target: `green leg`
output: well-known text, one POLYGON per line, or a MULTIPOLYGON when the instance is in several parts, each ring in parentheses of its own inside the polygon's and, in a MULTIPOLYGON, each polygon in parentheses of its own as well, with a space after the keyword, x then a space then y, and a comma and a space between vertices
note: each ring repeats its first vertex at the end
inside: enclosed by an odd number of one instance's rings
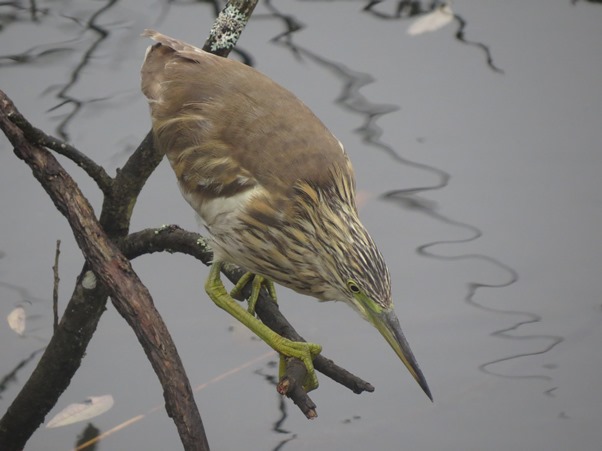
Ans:
MULTIPOLYGON (((321 346, 313 343, 299 342, 292 341, 281 336, 274 332, 253 315, 246 310, 228 294, 221 280, 220 274, 221 264, 218 262, 214 262, 211 267, 209 276, 205 285, 206 291, 216 305, 229 313, 253 332, 267 344, 280 354, 287 357, 294 357, 299 359, 303 362, 307 369, 308 375, 303 385, 306 391, 310 391, 318 387, 318 382, 313 365, 313 358, 321 352, 321 346)), ((282 375, 282 362, 280 370, 282 375)))
POLYGON ((262 285, 266 287, 270 295, 274 301, 277 301, 276 292, 273 282, 261 276, 247 271, 239 280, 230 293, 231 298, 237 298, 252 278, 252 289, 251 294, 248 299, 248 307, 247 309, 250 314, 255 315, 255 307, 262 285))
MULTIPOLYGON (((230 292, 230 296, 236 299, 240 299, 239 296, 248 283, 252 280, 252 290, 247 302, 248 305, 247 310, 252 316, 255 316, 255 308, 262 285, 266 286, 271 298, 277 303, 277 297, 275 287, 272 281, 269 280, 264 277, 247 271, 239 280, 230 292)), ((280 354, 279 363, 279 376, 280 378, 286 373, 286 362, 284 354, 280 354)))

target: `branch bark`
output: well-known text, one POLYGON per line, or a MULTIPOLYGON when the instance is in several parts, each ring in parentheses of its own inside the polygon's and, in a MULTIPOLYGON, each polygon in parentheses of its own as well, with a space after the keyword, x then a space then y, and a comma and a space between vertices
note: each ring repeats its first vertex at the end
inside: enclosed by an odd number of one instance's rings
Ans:
MULTIPOLYGON (((199 411, 195 403, 191 388, 175 346, 164 323, 155 308, 150 295, 133 270, 129 262, 108 237, 96 219, 91 207, 73 180, 52 155, 46 149, 29 142, 20 128, 11 121, 11 117, 21 116, 10 100, 0 90, 0 126, 14 147, 15 154, 29 165, 34 175, 49 195, 57 208, 67 219, 74 232, 75 239, 85 256, 89 267, 102 284, 93 283, 85 285, 79 283, 75 290, 105 290, 111 297, 115 307, 133 329, 163 386, 167 412, 174 419, 185 450, 209 450, 199 411)), ((11 449, 22 449, 25 443, 18 442, 31 436, 28 430, 18 434, 11 422, 20 421, 12 405, 0 424, 0 435, 12 432, 10 444, 3 440, 3 444, 11 449)), ((23 389, 19 395, 36 396, 32 391, 23 389)), ((49 367, 60 372, 63 368, 56 368, 52 362, 48 362, 49 367)), ((37 427, 43 420, 44 412, 39 420, 37 427)), ((47 370, 39 371, 47 374, 47 370)))

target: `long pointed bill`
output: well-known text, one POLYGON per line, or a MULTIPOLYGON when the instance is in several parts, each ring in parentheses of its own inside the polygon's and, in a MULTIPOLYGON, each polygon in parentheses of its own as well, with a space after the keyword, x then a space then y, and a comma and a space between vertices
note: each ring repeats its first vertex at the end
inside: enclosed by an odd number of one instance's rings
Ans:
POLYGON ((378 313, 371 311, 370 315, 372 322, 393 349, 426 394, 432 402, 433 399, 425 378, 415 358, 405 337, 402 332, 399 322, 394 311, 392 310, 383 310, 378 313))

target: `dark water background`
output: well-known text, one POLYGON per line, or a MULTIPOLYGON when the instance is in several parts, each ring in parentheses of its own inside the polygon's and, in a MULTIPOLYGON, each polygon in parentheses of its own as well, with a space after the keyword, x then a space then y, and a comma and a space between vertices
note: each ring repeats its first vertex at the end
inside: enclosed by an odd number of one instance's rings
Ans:
MULTIPOLYGON (((260 4, 238 47, 260 69, 301 97, 345 144, 355 166, 363 220, 382 249, 392 274, 397 313, 432 389, 436 402, 431 405, 375 330, 342 304, 321 304, 280 289, 281 309, 305 337, 323 345, 325 354, 376 385, 375 393, 357 396, 324 378, 314 396, 320 418, 309 423, 289 402, 282 404, 272 385, 274 355, 208 300, 201 289, 207 269, 187 256, 155 255, 135 260, 134 267, 149 288, 176 341, 193 386, 213 449, 360 450, 600 450, 602 445, 602 352, 602 176, 602 4, 564 0, 454 2, 455 21, 437 32, 411 37, 405 31, 414 19, 398 13, 401 2, 321 1, 283 1, 260 4)), ((195 2, 83 1, 4 2, 0 7, 0 86, 37 127, 63 137, 114 173, 149 130, 148 108, 139 90, 139 68, 148 42, 138 36, 146 26, 201 45, 214 19, 214 6, 195 2)), ((61 239, 61 299, 63 307, 83 262, 66 223, 23 163, 15 158, 5 138, 0 139, 0 413, 4 412, 28 376, 52 331, 52 267, 56 239, 61 239), (3 320, 19 304, 28 314, 26 337, 18 338, 3 320)), ((100 443, 98 450, 180 449, 176 429, 162 409, 162 391, 132 332, 109 305, 81 368, 53 412, 90 395, 113 394, 116 407, 92 421, 103 432, 133 418, 139 419, 100 443)), ((151 178, 137 205, 132 230, 174 223, 196 231, 194 215, 181 198, 169 167, 163 163, 151 178)), ((29 442, 27 450, 69 450, 86 423, 57 429, 40 429, 29 442)), ((64 162, 97 209, 101 195, 79 169, 64 162)))

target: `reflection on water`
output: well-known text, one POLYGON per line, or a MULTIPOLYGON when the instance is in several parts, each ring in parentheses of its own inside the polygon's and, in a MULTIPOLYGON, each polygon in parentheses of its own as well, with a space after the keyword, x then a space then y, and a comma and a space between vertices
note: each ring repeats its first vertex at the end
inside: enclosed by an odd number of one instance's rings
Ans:
MULTIPOLYGON (((368 1, 363 10, 380 19, 391 20, 401 20, 424 15, 449 2, 434 0, 430 2, 424 2, 413 0, 398 0, 397 3, 377 1, 368 1)), ((466 38, 467 20, 455 12, 452 17, 459 23, 454 37, 463 44, 476 47, 484 53, 487 65, 494 71, 503 74, 503 70, 497 66, 494 62, 493 56, 489 46, 481 42, 472 40, 466 38)))
MULTIPOLYGON (((7 372, 0 376, 0 400, 4 399, 2 395, 12 385, 21 386, 24 382, 22 378, 19 378, 19 373, 28 370, 28 365, 36 363, 38 355, 44 351, 45 347, 42 347, 31 352, 21 360, 12 368, 5 370, 7 372)), ((18 301, 12 301, 13 306, 30 306, 36 304, 47 304, 48 300, 35 297, 30 292, 28 288, 0 280, 0 288, 2 288, 2 295, 0 299, 5 302, 14 296, 7 296, 7 293, 16 294, 18 301)), ((20 338, 26 338, 45 343, 46 340, 34 334, 37 329, 31 327, 31 323, 35 323, 38 320, 42 319, 41 315, 33 314, 29 313, 29 308, 26 308, 27 316, 27 327, 25 333, 20 337, 14 336, 15 339, 20 338)), ((0 321, 6 322, 6 318, 0 318, 0 321)), ((0 251, 0 259, 4 256, 0 251)))
MULTIPOLYGON (((539 372, 525 373, 509 367, 507 363, 547 353, 563 341, 563 337, 550 334, 524 334, 525 327, 541 321, 542 317, 537 312, 503 309, 503 301, 492 306, 482 301, 484 290, 502 290, 516 283, 520 277, 517 271, 494 256, 476 253, 462 253, 462 246, 479 240, 487 231, 440 213, 436 203, 427 198, 426 193, 446 189, 452 176, 444 169, 408 159, 396 148, 382 139, 383 131, 379 124, 380 118, 397 110, 400 106, 375 102, 361 92, 362 88, 375 81, 375 77, 369 73, 357 70, 323 56, 318 49, 308 49, 296 43, 294 34, 307 27, 299 21, 295 15, 284 12, 280 2, 265 1, 263 6, 270 14, 269 18, 281 22, 285 31, 273 37, 273 42, 285 47, 297 58, 309 61, 322 68, 338 80, 340 92, 336 100, 338 106, 361 117, 362 123, 357 130, 361 135, 364 143, 381 151, 402 166, 432 175, 435 183, 394 189, 382 194, 383 199, 405 210, 411 215, 419 214, 448 227, 465 231, 466 236, 460 239, 430 241, 417 247, 416 252, 426 258, 452 262, 475 261, 494 268, 497 282, 485 283, 473 280, 467 283, 464 299, 465 303, 476 309, 498 315, 508 321, 507 326, 489 332, 491 336, 514 341, 532 342, 536 347, 534 351, 496 357, 483 363, 477 362, 478 368, 484 373, 502 378, 525 379, 540 379, 554 386, 550 373, 553 366, 542 366, 539 372), (459 249, 449 256, 448 249, 459 249)), ((111 33, 135 17, 136 12, 128 10, 115 11, 124 1, 112 0, 101 2, 81 2, 76 15, 70 15, 72 2, 47 2, 43 8, 31 1, 26 9, 19 3, 6 4, 0 18, 0 31, 27 21, 59 27, 70 27, 70 39, 37 45, 18 53, 4 53, 0 55, 0 69, 12 66, 39 66, 51 63, 63 63, 69 68, 63 84, 48 87, 45 92, 56 96, 57 102, 50 111, 60 114, 56 131, 62 139, 69 141, 70 127, 86 106, 111 100, 111 96, 99 96, 93 91, 77 91, 78 84, 99 59, 114 51, 108 41, 111 33)), ((377 20, 404 20, 429 12, 442 2, 399 1, 395 2, 367 1, 359 14, 369 14, 377 20)), ((504 72, 496 63, 489 45, 478 41, 478 37, 467 38, 470 28, 464 16, 454 13, 456 24, 455 39, 464 45, 472 46, 482 52, 487 66, 496 73, 504 72)), ((287 401, 277 397, 278 417, 271 428, 280 441, 274 449, 283 449, 299 436, 286 427, 288 419, 287 401)), ((21 361, 5 371, 0 380, 0 398, 9 386, 22 382, 17 375, 37 358, 42 349, 38 349, 26 355, 21 361)), ((171 10, 190 2, 155 1, 157 22, 161 23, 171 10)), ((35 300, 25 288, 0 281, 2 287, 16 292, 22 302, 35 300)), ((271 386, 276 384, 272 368, 255 372, 271 386)), ((238 48, 238 54, 244 62, 252 63, 252 56, 238 48)), ((557 397, 557 387, 553 386, 544 391, 546 397, 557 397)), ((214 13, 221 9, 220 1, 209 2, 214 13)), ((354 423, 358 418, 352 417, 344 423, 354 423)), ((258 16, 254 20, 264 20, 265 16, 258 16)))
MULTIPOLYGON (((56 128, 56 132, 63 141, 70 141, 67 129, 70 123, 81 110, 85 106, 89 103, 106 100, 104 97, 83 99, 71 94, 72 89, 78 84, 83 73, 95 57, 101 48, 103 43, 109 36, 109 30, 102 25, 103 15, 109 11, 118 4, 120 0, 111 0, 99 4, 97 9, 77 13, 79 17, 84 16, 84 20, 68 14, 70 2, 54 5, 52 10, 48 8, 39 9, 33 1, 28 8, 31 14, 32 21, 38 22, 58 16, 77 26, 80 35, 66 42, 56 42, 33 47, 19 54, 7 55, 0 55, 0 68, 2 63, 25 64, 48 63, 52 60, 56 62, 61 60, 68 54, 75 53, 77 45, 82 41, 83 33, 92 32, 96 38, 84 41, 87 46, 80 54, 79 60, 68 76, 65 84, 57 86, 49 86, 45 93, 56 92, 55 96, 59 101, 49 112, 68 107, 69 111, 60 115, 61 118, 56 128)), ((14 4, 15 9, 21 9, 20 5, 14 4)), ((17 20, 18 16, 15 12, 13 18, 17 20)))
MULTIPOLYGON (((284 425, 288 417, 287 405, 289 401, 284 396, 277 396, 277 407, 280 414, 279 418, 273 423, 272 431, 280 435, 287 435, 287 437, 281 439, 273 449, 273 451, 277 451, 283 449, 286 444, 296 439, 297 435, 284 428, 284 425)), ((278 379, 277 379, 275 370, 279 364, 275 361, 271 361, 266 364, 267 372, 262 369, 255 370, 254 373, 262 377, 269 385, 274 387, 274 393, 276 393, 276 388, 278 384, 278 379)))
POLYGON ((25 369, 29 364, 33 362, 40 353, 44 351, 45 348, 41 348, 36 350, 19 362, 17 364, 13 369, 4 374, 0 380, 0 400, 3 400, 2 394, 13 384, 21 385, 23 381, 18 378, 19 372, 25 369))
POLYGON ((537 351, 521 353, 495 359, 479 365, 479 369, 488 374, 506 378, 551 380, 552 378, 544 374, 506 374, 502 369, 495 371, 496 365, 512 360, 546 353, 563 341, 563 337, 548 335, 515 335, 510 333, 524 326, 542 321, 541 316, 532 312, 512 310, 508 310, 479 303, 477 292, 482 289, 499 289, 508 287, 518 281, 519 275, 514 269, 495 258, 487 255, 477 254, 462 254, 450 256, 435 252, 436 248, 464 244, 477 240, 483 235, 482 231, 475 226, 457 221, 445 216, 438 212, 434 203, 416 196, 415 192, 424 191, 424 189, 413 189, 392 191, 385 194, 385 198, 390 201, 395 202, 403 208, 424 214, 438 221, 454 227, 466 230, 469 234, 466 238, 451 240, 442 240, 423 244, 416 249, 418 253, 426 257, 447 261, 474 260, 480 261, 498 268, 503 279, 498 283, 489 283, 469 282, 465 299, 468 304, 485 311, 505 315, 520 317, 512 325, 492 332, 490 335, 513 340, 541 340, 545 343, 537 351))
POLYGON ((81 23, 82 31, 92 31, 96 37, 89 42, 89 47, 82 53, 80 61, 71 72, 69 79, 65 85, 53 88, 58 90, 56 96, 60 101, 51 111, 57 110, 68 105, 72 110, 63 114, 63 118, 59 123, 57 127, 57 132, 60 138, 65 141, 69 141, 69 136, 67 132, 67 127, 72 120, 84 106, 90 103, 98 101, 106 100, 106 98, 91 98, 86 100, 80 99, 70 94, 70 92, 80 79, 82 73, 90 63, 105 41, 109 36, 109 30, 100 25, 103 14, 107 12, 117 4, 119 0, 110 0, 105 4, 101 3, 99 8, 91 13, 88 19, 81 23))
POLYGON ((88 423, 80 435, 78 435, 75 445, 76 450, 79 450, 82 445, 87 444, 85 447, 86 451, 95 451, 98 447, 98 442, 93 442, 89 444, 88 443, 96 438, 101 434, 101 430, 94 426, 92 423, 88 423))

